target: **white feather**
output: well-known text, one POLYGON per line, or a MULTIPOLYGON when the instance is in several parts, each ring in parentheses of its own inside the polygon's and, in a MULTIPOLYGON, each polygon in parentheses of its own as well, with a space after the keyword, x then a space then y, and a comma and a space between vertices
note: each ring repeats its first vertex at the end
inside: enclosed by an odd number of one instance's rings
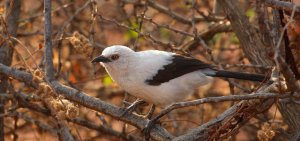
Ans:
POLYGON ((162 69, 164 65, 171 63, 172 56, 174 53, 167 52, 155 50, 150 50, 138 52, 135 52, 128 48, 124 46, 117 45, 106 48, 103 52, 102 55, 107 57, 113 54, 118 54, 121 56, 118 60, 108 63, 101 63, 105 68, 114 81, 120 85, 123 89, 129 93, 150 103, 160 106, 164 106, 180 101, 184 100, 187 96, 193 93, 194 89, 209 82, 210 78, 203 74, 200 70, 186 74, 176 78, 157 86, 150 85, 144 82, 148 79, 152 78, 156 74, 158 70, 162 69))

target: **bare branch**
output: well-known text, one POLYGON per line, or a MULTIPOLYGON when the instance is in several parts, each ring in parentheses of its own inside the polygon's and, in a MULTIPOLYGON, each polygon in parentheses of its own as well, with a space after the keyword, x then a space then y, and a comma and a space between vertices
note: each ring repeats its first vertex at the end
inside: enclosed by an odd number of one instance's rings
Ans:
MULTIPOLYGON (((290 90, 293 95, 299 95, 300 91, 300 86, 296 79, 296 74, 292 71, 291 67, 292 66, 287 64, 286 60, 283 59, 284 54, 281 50, 283 44, 282 43, 283 38, 287 38, 287 33, 286 31, 288 27, 294 20, 293 19, 296 11, 296 7, 294 4, 293 10, 291 14, 291 16, 289 20, 285 25, 282 30, 280 36, 278 35, 277 39, 278 39, 276 44, 275 51, 274 59, 277 67, 283 75, 287 84, 288 89, 290 90)), ((299 125, 300 127, 299 117, 298 112, 299 114, 299 104, 297 104, 296 100, 292 99, 288 100, 280 100, 277 106, 283 117, 284 121, 288 124, 290 129, 291 129, 293 135, 296 135, 294 140, 298 140, 298 135, 300 130, 299 125)), ((298 69, 297 72, 295 73, 298 73, 298 69)), ((286 46, 288 46, 287 43, 286 46)))
POLYGON ((290 2, 285 1, 273 0, 266 0, 264 1, 267 5, 268 6, 279 9, 282 9, 287 11, 292 12, 295 6, 295 12, 300 12, 300 6, 298 6, 290 2))
MULTIPOLYGON (((123 121, 139 128, 139 129, 143 129, 146 125, 149 120, 143 118, 133 114, 127 114, 126 116, 122 116, 122 113, 124 113, 125 109, 114 106, 99 99, 92 97, 87 94, 74 89, 67 86, 65 86, 56 81, 52 81, 51 84, 57 93, 62 95, 73 102, 77 103, 88 108, 104 113, 122 121, 123 121)), ((0 73, 4 74, 13 78, 31 85, 36 87, 37 85, 32 83, 32 76, 31 74, 8 67, 2 64, 0 64, 0 73)), ((173 138, 174 137, 170 134, 164 129, 157 125, 156 125, 154 130, 151 131, 151 135, 154 139, 161 140, 169 140, 173 138)))
POLYGON ((194 129, 183 135, 174 138, 174 141, 183 141, 188 140, 192 141, 201 140, 214 140, 221 139, 219 140, 225 139, 229 136, 236 134, 238 129, 251 118, 258 113, 265 111, 270 108, 274 101, 274 99, 266 99, 268 100, 246 101, 242 101, 235 105, 231 107, 214 119, 194 129), (254 105, 260 106, 259 110, 253 106, 254 105))
POLYGON ((142 139, 129 135, 126 135, 120 132, 114 130, 110 128, 103 126, 96 125, 92 122, 90 122, 86 120, 79 118, 75 118, 77 119, 72 119, 71 121, 79 125, 87 127, 87 128, 103 132, 103 133, 118 137, 129 141, 142 141, 142 139))
MULTIPOLYGON (((52 81, 54 82, 51 82, 52 87, 56 90, 56 92, 62 95, 68 99, 81 105, 86 107, 109 115, 115 118, 135 126, 139 128, 139 129, 143 129, 146 125, 148 121, 148 120, 145 119, 132 114, 129 114, 125 116, 121 114, 125 112, 125 109, 121 108, 115 106, 100 100, 93 97, 91 97, 84 93, 74 89, 67 86, 65 86, 56 81, 52 81)), ((152 129, 151 136, 157 139, 170 139, 173 137, 162 128, 156 125, 153 131, 152 129)))
POLYGON ((52 28, 51 11, 51 0, 44 0, 44 12, 45 24, 44 22, 45 30, 44 40, 45 48, 45 65, 46 75, 48 80, 51 81, 55 79, 54 76, 54 70, 52 56, 53 55, 52 48, 52 28))
POLYGON ((27 122, 31 124, 33 124, 44 130, 49 131, 56 134, 59 131, 57 130, 53 127, 52 127, 41 121, 33 119, 33 118, 23 113, 15 112, 8 115, 13 117, 15 116, 23 119, 27 122))
MULTIPOLYGON (((234 105, 214 119, 192 130, 185 134, 175 138, 174 140, 178 141, 191 140, 213 140, 224 139, 235 134, 241 126, 247 122, 257 114, 261 113, 269 109, 274 103, 277 96, 283 98, 291 95, 285 94, 287 95, 282 95, 271 93, 267 93, 274 90, 274 88, 278 87, 276 83, 273 84, 262 87, 258 90, 257 94, 250 94, 248 98, 253 98, 252 96, 260 97, 259 94, 266 95, 261 97, 265 97, 266 99, 260 99, 244 100, 234 105), (274 98, 267 98, 269 96, 274 98)), ((248 95, 243 95, 246 96, 248 95)))
MULTIPOLYGON (((152 0, 149 0, 149 6, 150 6, 155 9, 170 16, 171 17, 183 23, 192 25, 193 24, 192 19, 187 19, 184 17, 175 12, 164 6, 159 4, 156 2, 152 0)), ((200 17, 195 17, 194 20, 194 22, 209 21, 209 20, 212 21, 219 21, 224 19, 222 18, 212 17, 208 19, 208 17, 204 18, 200 17)))
POLYGON ((269 55, 272 50, 272 48, 267 46, 263 43, 262 38, 255 28, 251 25, 247 17, 239 5, 239 1, 235 0, 228 0, 224 1, 222 0, 217 0, 219 1, 218 3, 222 6, 224 11, 230 20, 233 31, 236 33, 246 57, 250 60, 252 64, 258 64, 271 65, 273 64, 270 58, 268 58, 269 55))
MULTIPOLYGON (((99 125, 97 125, 91 122, 81 118, 76 118, 75 119, 71 119, 67 120, 70 121, 82 126, 86 127, 90 129, 96 130, 104 133, 107 134, 121 138, 125 139, 126 140, 133 141, 131 140, 138 141, 142 139, 130 135, 126 135, 115 130, 104 125, 103 126, 99 125)), ((10 90, 14 95, 18 101, 18 105, 21 107, 27 108, 34 111, 41 113, 47 116, 51 116, 50 110, 49 110, 38 105, 33 103, 28 102, 27 100, 29 96, 28 96, 25 94, 15 92, 12 88, 10 90)), ((20 113, 12 114, 13 115, 17 115, 17 116, 21 115, 21 118, 26 115, 20 113)), ((35 123, 38 122, 30 118, 29 122, 31 123, 35 123)), ((47 129, 42 127, 48 127, 43 125, 42 124, 41 128, 45 129, 47 129)), ((56 133, 57 133, 57 131, 53 132, 56 133)), ((49 129, 51 128, 46 128, 49 129)), ((51 131, 52 133, 52 130, 51 131)))
POLYGON ((193 101, 181 102, 176 103, 169 106, 160 112, 154 119, 158 119, 172 111, 172 110, 182 108, 184 107, 197 106, 201 104, 208 103, 216 103, 228 101, 237 101, 244 100, 259 99, 278 98, 285 98, 291 96, 288 94, 284 95, 272 93, 252 93, 254 94, 238 95, 234 95, 215 97, 210 97, 194 100, 193 101))
POLYGON ((57 121, 58 125, 58 131, 57 133, 60 139, 60 140, 65 141, 75 141, 75 139, 71 133, 70 130, 64 121, 57 121))

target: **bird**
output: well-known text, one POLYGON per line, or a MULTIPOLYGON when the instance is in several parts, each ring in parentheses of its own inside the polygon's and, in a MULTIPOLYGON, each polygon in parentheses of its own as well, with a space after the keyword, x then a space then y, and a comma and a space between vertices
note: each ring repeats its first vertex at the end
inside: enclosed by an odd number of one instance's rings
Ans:
MULTIPOLYGON (((126 46, 118 45, 114 45, 105 48, 101 54, 93 59, 91 63, 100 63, 106 70, 112 79, 128 93, 142 100, 142 102, 138 100, 128 107, 122 115, 123 115, 136 108, 136 106, 144 101, 153 105, 146 117, 150 117, 155 109, 155 106, 164 107, 183 100, 194 92, 195 88, 208 84, 212 79, 212 77, 220 77, 241 79, 246 80, 264 82, 267 78, 267 76, 259 74, 254 74, 239 72, 233 72, 224 70, 220 70, 209 64, 197 59, 170 52, 155 50, 135 51, 126 46)), ((149 121, 142 131, 145 135, 147 141, 150 137, 150 132, 159 119, 159 115, 149 121)))
POLYGON ((213 79, 210 77, 219 77, 232 78, 255 81, 262 81, 266 80, 266 76, 259 74, 254 74, 221 70, 216 69, 213 65, 205 63, 203 61, 190 57, 185 56, 170 52, 155 50, 135 51, 126 46, 118 45, 114 45, 108 47, 103 50, 102 54, 96 57, 92 61, 92 63, 100 62, 112 79, 114 81, 128 93, 147 102, 160 107, 164 107, 183 100, 194 92, 195 88, 208 84, 213 79))

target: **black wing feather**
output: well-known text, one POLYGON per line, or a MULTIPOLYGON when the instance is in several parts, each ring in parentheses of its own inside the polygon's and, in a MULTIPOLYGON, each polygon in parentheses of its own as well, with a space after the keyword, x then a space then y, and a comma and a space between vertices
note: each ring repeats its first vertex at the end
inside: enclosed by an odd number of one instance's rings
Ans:
POLYGON ((154 85, 156 86, 169 81, 175 78, 179 77, 188 73, 193 72, 200 69, 213 68, 212 66, 194 58, 182 56, 180 55, 173 55, 173 57, 171 61, 172 63, 165 65, 162 69, 158 70, 158 71, 154 77, 146 80, 146 83, 150 85, 154 85))

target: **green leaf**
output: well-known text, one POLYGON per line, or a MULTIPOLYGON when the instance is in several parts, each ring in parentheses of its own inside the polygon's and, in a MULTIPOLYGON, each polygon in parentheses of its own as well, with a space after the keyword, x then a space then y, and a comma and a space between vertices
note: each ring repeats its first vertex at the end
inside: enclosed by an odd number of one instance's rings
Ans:
POLYGON ((246 16, 249 17, 249 21, 251 22, 255 20, 256 14, 253 8, 249 9, 246 11, 246 16))
POLYGON ((235 33, 231 36, 231 40, 230 38, 232 44, 240 44, 239 40, 235 33))
POLYGON ((213 43, 211 44, 216 44, 218 42, 222 39, 222 33, 218 33, 214 35, 211 41, 213 43))
POLYGON ((109 75, 105 75, 104 79, 103 77, 103 82, 104 86, 108 86, 112 84, 113 82, 113 81, 109 75))
POLYGON ((137 30, 139 26, 137 22, 132 22, 131 28, 134 29, 134 30, 129 30, 126 32, 125 33, 124 37, 126 41, 128 41, 132 39, 134 39, 138 37, 138 33, 134 31, 135 30, 137 30))
POLYGON ((128 41, 132 39, 134 39, 138 37, 138 33, 134 31, 130 30, 128 30, 125 34, 124 36, 126 41, 128 41))

